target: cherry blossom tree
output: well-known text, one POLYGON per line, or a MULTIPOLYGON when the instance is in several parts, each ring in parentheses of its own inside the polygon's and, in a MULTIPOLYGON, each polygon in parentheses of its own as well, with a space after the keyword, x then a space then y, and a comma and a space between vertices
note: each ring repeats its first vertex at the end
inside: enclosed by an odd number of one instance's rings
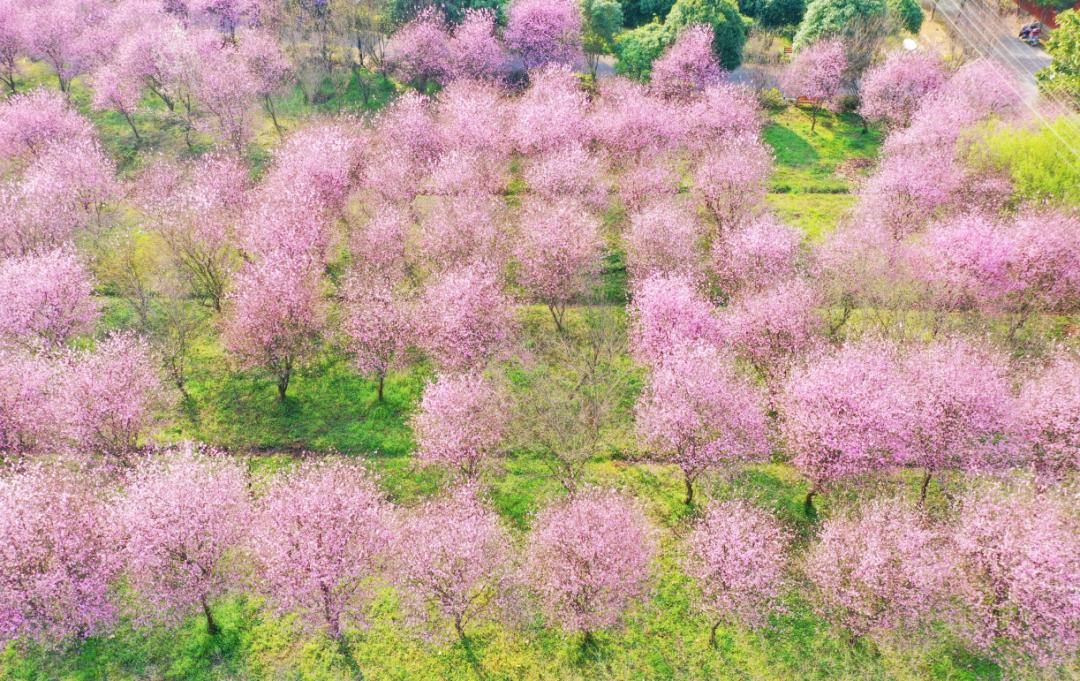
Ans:
POLYGON ((1044 479, 1056 479, 1080 468, 1080 380, 1080 364, 1075 357, 1059 354, 1036 376, 1025 384, 1017 401, 1017 432, 1022 449, 1018 454, 1044 479))
POLYGON ((924 502, 931 475, 944 469, 975 470, 984 469, 1008 460, 1002 440, 1009 435, 1016 406, 1012 396, 1010 373, 1006 359, 987 347, 960 339, 947 339, 909 350, 904 357, 902 369, 913 394, 911 434, 907 464, 925 468, 920 497, 924 502))
POLYGON ((17 60, 25 50, 24 43, 24 30, 22 26, 24 17, 17 2, 0 2, 0 80, 8 90, 10 95, 18 94, 16 79, 19 72, 17 60))
POLYGON ((160 235, 168 248, 173 262, 183 276, 192 296, 218 313, 222 311, 227 290, 240 260, 236 251, 239 226, 253 202, 252 189, 248 168, 240 159, 230 155, 208 154, 193 163, 181 166, 167 161, 161 161, 149 167, 139 178, 135 189, 137 202, 142 209, 146 224, 160 235))
POLYGON ((530 71, 551 63, 558 63, 572 66, 583 57, 581 49, 582 16, 579 4, 571 0, 515 0, 510 4, 504 38, 509 48, 520 54, 526 69, 530 71))
POLYGON ((719 287, 725 296, 730 298, 743 291, 752 292, 762 290, 795 275, 799 268, 803 235, 801 230, 782 223, 773 215, 763 215, 747 224, 726 232, 713 244, 711 264, 719 287))
POLYGON ((692 206, 684 201, 672 197, 659 199, 630 214, 630 225, 624 236, 626 250, 627 268, 632 285, 642 281, 653 275, 683 275, 694 280, 700 278, 702 269, 699 249, 705 230, 692 206))
POLYGON ((690 280, 683 276, 673 275, 669 276, 653 275, 645 280, 637 289, 629 307, 631 351, 639 362, 658 365, 665 356, 681 345, 698 341, 715 342, 719 339, 720 328, 715 308, 706 297, 699 292, 690 280))
POLYGON ((59 372, 58 367, 46 358, 21 351, 0 348, 0 451, 5 455, 16 455, 43 450, 61 444, 64 419, 60 401, 55 389, 59 372))
POLYGON ((722 233, 740 224, 761 205, 765 194, 766 181, 771 170, 771 155, 764 145, 755 138, 740 137, 729 142, 718 145, 707 151, 698 164, 693 176, 694 187, 717 222, 722 233))
POLYGON ((423 255, 432 265, 433 269, 440 271, 466 263, 498 263, 504 260, 503 207, 497 199, 485 194, 467 194, 459 196, 445 197, 421 219, 420 245, 423 255))
POLYGON ((448 44, 452 74, 456 77, 483 80, 498 81, 504 77, 508 68, 508 55, 495 33, 496 18, 493 11, 484 9, 467 9, 462 20, 455 28, 448 44))
POLYGON ((542 510, 534 520, 523 575, 528 585, 535 591, 540 607, 550 622, 566 630, 583 633, 587 642, 595 631, 615 626, 632 603, 643 595, 649 580, 650 564, 655 553, 655 542, 650 524, 638 502, 612 491, 592 490, 542 510))
POLYGON ((289 471, 276 476, 258 502, 253 516, 250 541, 256 560, 256 575, 275 607, 284 612, 297 612, 305 623, 328 634, 348 654, 346 631, 349 626, 363 622, 363 610, 376 593, 371 579, 377 575, 387 554, 392 536, 392 519, 389 506, 374 480, 359 466, 347 461, 321 461, 301 464, 289 471))
POLYGON ((788 279, 760 292, 738 297, 733 301, 722 319, 722 335, 725 344, 750 363, 772 392, 778 388, 778 381, 784 377, 792 362, 812 349, 820 337, 823 324, 816 310, 821 301, 818 292, 807 282, 800 279, 788 279))
POLYGON ((417 459, 425 464, 439 464, 450 468, 469 479, 477 477, 485 465, 496 455, 506 430, 508 418, 504 397, 489 380, 478 374, 442 375, 426 386, 413 422, 417 443, 417 459))
POLYGON ((234 290, 228 295, 229 307, 223 335, 226 348, 234 354, 242 367, 267 371, 276 382, 279 403, 284 402, 290 382, 296 369, 306 360, 318 342, 325 322, 323 304, 318 288, 318 276, 308 264, 285 257, 277 260, 265 259, 250 263, 237 274, 234 290))
POLYGON ((527 162, 522 172, 523 178, 530 192, 554 203, 561 199, 569 199, 578 201, 592 209, 601 209, 605 207, 608 199, 608 188, 602 179, 606 170, 604 161, 599 154, 590 152, 584 145, 574 143, 532 156, 527 162))
POLYGON ((137 593, 148 602, 149 607, 139 610, 142 618, 184 617, 197 608, 204 614, 210 635, 216 635, 221 630, 210 609, 210 601, 228 589, 225 561, 228 553, 243 541, 250 518, 247 477, 241 464, 216 452, 200 452, 191 445, 185 445, 176 452, 146 460, 131 472, 123 493, 114 506, 114 521, 119 529, 127 577, 137 593))
POLYGON ((652 63, 650 83, 653 89, 663 96, 676 99, 689 97, 720 81, 723 77, 723 71, 712 48, 713 40, 713 29, 707 25, 695 25, 683 31, 662 56, 652 63))
POLYGON ((76 254, 69 249, 59 249, 39 256, 31 255, 0 261, 0 338, 5 342, 28 346, 59 347, 74 335, 90 332, 99 315, 98 305, 92 298, 94 280, 76 254))
POLYGON ((845 478, 869 474, 901 464, 910 422, 910 386, 900 368, 896 348, 885 342, 867 340, 848 344, 833 353, 815 358, 791 372, 780 400, 783 434, 793 455, 792 463, 812 483, 805 502, 808 514, 813 513, 812 498, 828 483, 845 478))
POLYGON ((93 95, 91 103, 95 110, 104 111, 111 110, 119 112, 128 124, 135 138, 136 144, 143 144, 143 139, 134 120, 142 98, 141 82, 125 73, 114 64, 106 64, 92 74, 93 95))
POLYGON ((100 0, 57 0, 52 2, 28 3, 25 7, 23 34, 26 46, 30 55, 49 64, 56 75, 61 92, 68 93, 72 79, 88 70, 98 56, 98 52, 102 47, 99 33, 95 30, 107 14, 108 6, 100 0))
POLYGON ((74 352, 65 361, 59 378, 63 392, 61 404, 70 438, 79 449, 85 452, 105 453, 123 456, 135 450, 139 440, 154 424, 160 409, 167 404, 157 365, 147 340, 128 332, 119 332, 105 339, 93 349, 74 352))
POLYGON ((93 128, 88 120, 69 107, 62 96, 45 88, 40 88, 29 92, 13 96, 0 103, 0 156, 9 157, 25 160, 40 154, 51 144, 67 145, 79 141, 93 140, 93 128))
POLYGON ((511 538, 494 511, 481 500, 477 488, 464 484, 443 496, 426 502, 404 516, 397 527, 392 579, 402 593, 411 620, 436 628, 442 622, 449 621, 460 640, 466 643, 466 626, 478 619, 495 615, 512 586, 511 538))
POLYGON ((477 366, 506 346, 515 331, 516 324, 510 299, 501 291, 496 273, 480 265, 463 265, 445 273, 428 285, 423 294, 420 306, 418 336, 420 344, 439 365, 448 370, 462 370, 477 366))
POLYGON ((0 478, 0 640, 6 642, 16 638, 26 638, 48 643, 94 635, 116 618, 116 610, 110 598, 110 588, 119 567, 115 543, 109 533, 104 504, 87 481, 57 467, 33 465, 22 471, 0 478))
POLYGON ((587 126, 588 100, 571 67, 565 64, 549 64, 532 72, 529 87, 517 100, 510 129, 515 148, 523 154, 534 154, 550 152, 562 147, 584 144, 589 131, 587 126))
POLYGON ((843 44, 838 40, 825 40, 800 50, 784 73, 782 85, 784 90, 795 96, 805 96, 812 101, 812 123, 811 132, 815 129, 818 110, 822 104, 829 103, 839 94, 843 75, 847 65, 843 44))
POLYGON ((372 209, 370 218, 363 228, 354 232, 351 239, 351 249, 354 262, 353 266, 357 276, 380 280, 383 284, 390 285, 404 274, 406 263, 406 241, 411 223, 411 219, 408 210, 391 203, 379 202, 372 209))
POLYGON ((819 607, 825 615, 858 636, 880 637, 891 632, 909 633, 932 621, 939 613, 945 597, 955 586, 952 582, 951 561, 947 534, 931 526, 921 514, 898 500, 880 499, 868 502, 857 511, 831 518, 823 524, 817 543, 812 546, 806 558, 805 570, 819 597, 819 607))
POLYGON ((422 11, 410 22, 394 33, 384 49, 384 63, 399 79, 412 84, 420 91, 427 91, 429 83, 440 83, 448 77, 451 66, 450 38, 441 12, 433 6, 422 11))
POLYGON ((680 109, 677 104, 650 93, 646 85, 621 78, 602 79, 599 86, 599 97, 588 119, 589 128, 593 137, 617 160, 626 163, 640 163, 649 158, 673 149, 685 131, 686 120, 677 114, 680 109))
POLYGON ((362 374, 374 376, 377 383, 377 400, 382 401, 384 397, 384 384, 388 372, 402 362, 404 353, 413 340, 411 312, 402 296, 395 291, 392 283, 373 280, 362 273, 353 273, 347 281, 345 291, 343 328, 349 339, 349 347, 356 367, 362 374))
POLYGON ((715 647, 717 630, 726 620, 757 627, 765 624, 769 613, 778 607, 778 601, 786 584, 786 554, 792 538, 775 517, 741 500, 711 503, 688 539, 688 555, 684 565, 687 573, 695 579, 701 591, 696 606, 713 620, 709 641, 715 647))
POLYGON ((1074 657, 1080 644, 1080 616, 1074 588, 1080 573, 1080 533, 1073 504, 1048 494, 1035 494, 1028 490, 1011 491, 992 487, 985 490, 973 490, 964 501, 953 539, 959 569, 952 585, 962 605, 956 628, 977 649, 1010 666, 1054 667, 1074 657))
POLYGON ((860 114, 867 120, 881 122, 891 128, 907 126, 915 111, 926 96, 935 91, 945 82, 947 75, 944 64, 936 54, 924 51, 905 51, 891 52, 882 63, 866 71, 860 80, 860 114))
POLYGON ((566 305, 576 297, 586 293, 600 267, 603 247, 599 222, 580 205, 571 201, 545 202, 533 201, 522 208, 520 243, 516 251, 519 264, 518 280, 529 293, 547 305, 559 333, 565 332, 564 322, 566 305))
POLYGON ((639 442, 648 457, 677 465, 682 471, 686 493, 684 503, 691 504, 694 496, 693 482, 703 473, 712 468, 721 467, 731 468, 742 462, 763 460, 769 452, 762 397, 752 385, 737 376, 731 361, 709 344, 697 343, 676 346, 653 370, 646 387, 635 408, 635 424, 639 442))
POLYGON ((278 121, 272 95, 288 81, 293 72, 291 63, 274 36, 265 31, 246 31, 238 47, 238 56, 242 60, 249 75, 253 79, 254 91, 263 101, 264 108, 269 115, 279 135, 284 133, 278 121))

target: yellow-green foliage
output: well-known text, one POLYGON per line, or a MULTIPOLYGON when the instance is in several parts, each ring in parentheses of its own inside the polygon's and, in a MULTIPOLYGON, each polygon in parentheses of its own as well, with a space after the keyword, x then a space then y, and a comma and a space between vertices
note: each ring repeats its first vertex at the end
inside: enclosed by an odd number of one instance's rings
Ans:
POLYGON ((970 147, 970 158, 977 167, 989 168, 1007 172, 1015 186, 1015 196, 1018 202, 1036 202, 1080 207, 1080 114, 1059 117, 1049 123, 1030 126, 995 124, 983 129, 975 138, 970 147))

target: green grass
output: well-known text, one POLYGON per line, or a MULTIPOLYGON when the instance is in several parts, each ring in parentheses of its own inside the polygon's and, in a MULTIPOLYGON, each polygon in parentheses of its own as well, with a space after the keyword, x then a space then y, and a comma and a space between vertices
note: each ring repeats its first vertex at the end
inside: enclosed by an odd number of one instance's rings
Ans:
POLYGON ((791 106, 772 114, 763 132, 764 141, 773 149, 775 168, 769 182, 768 202, 782 218, 803 229, 810 239, 818 239, 833 229, 854 203, 852 180, 867 173, 881 143, 881 134, 873 129, 864 132, 862 124, 858 117, 850 114, 833 114, 827 111, 819 112, 816 128, 812 130, 811 112, 806 109, 791 106))

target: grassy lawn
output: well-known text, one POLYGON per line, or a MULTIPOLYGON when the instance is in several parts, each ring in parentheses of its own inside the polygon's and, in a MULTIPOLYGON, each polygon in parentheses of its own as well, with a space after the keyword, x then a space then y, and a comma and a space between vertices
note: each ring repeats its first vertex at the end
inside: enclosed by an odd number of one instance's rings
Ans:
POLYGON ((825 111, 819 113, 816 128, 811 132, 811 111, 791 106, 781 111, 772 113, 763 134, 765 142, 774 150, 775 168, 769 184, 768 201, 781 217, 806 231, 809 238, 818 239, 832 229, 855 203, 853 181, 869 172, 882 140, 880 132, 873 130, 866 132, 857 116, 850 114, 835 114, 825 111))

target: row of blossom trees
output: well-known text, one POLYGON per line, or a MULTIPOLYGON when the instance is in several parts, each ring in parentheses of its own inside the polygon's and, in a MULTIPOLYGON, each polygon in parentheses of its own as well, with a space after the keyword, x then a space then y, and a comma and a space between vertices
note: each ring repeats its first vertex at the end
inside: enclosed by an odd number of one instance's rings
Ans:
MULTIPOLYGON (((538 512, 520 543, 473 486, 463 485, 406 510, 388 504, 373 478, 357 465, 339 460, 302 463, 259 486, 264 490, 253 499, 246 470, 235 458, 187 447, 147 459, 123 475, 120 486, 42 465, 0 478, 0 636, 53 643, 102 633, 125 611, 143 624, 200 614, 212 636, 221 631, 213 611, 214 601, 239 588, 264 593, 273 609, 297 614, 305 625, 330 637, 351 660, 349 633, 365 625, 368 606, 385 583, 399 590, 408 626, 425 635, 467 637, 469 629, 484 621, 521 622, 522 607, 531 603, 552 627, 585 635, 618 626, 633 605, 646 598, 658 536, 641 505, 618 492, 590 489, 538 512), (134 591, 123 604, 113 588, 122 576, 134 591)), ((722 623, 761 627, 775 616, 800 570, 812 586, 811 600, 822 615, 864 638, 911 637, 945 622, 975 649, 1008 664, 1051 666, 1070 659, 1080 645, 1079 616, 1073 592, 1080 569, 1080 528, 1064 497, 989 483, 969 491, 947 522, 936 521, 900 500, 876 500, 824 522, 818 538, 798 560, 791 555, 792 533, 773 516, 741 500, 711 504, 688 535, 680 552, 685 571, 696 580, 692 601, 706 619, 711 642, 722 623)))

